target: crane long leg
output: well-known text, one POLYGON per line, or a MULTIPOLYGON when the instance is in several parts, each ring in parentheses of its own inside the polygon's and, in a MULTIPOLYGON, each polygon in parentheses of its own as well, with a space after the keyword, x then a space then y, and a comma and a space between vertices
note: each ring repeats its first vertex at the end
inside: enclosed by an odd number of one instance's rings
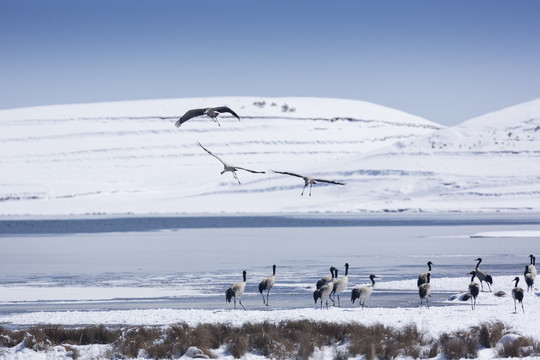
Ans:
POLYGON ((308 185, 305 185, 301 194, 302 197, 303 195, 305 190, 307 186, 308 185))
POLYGON ((269 306, 269 292, 268 290, 267 295, 266 306, 269 306))
POLYGON ((246 310, 242 303, 241 304, 241 299, 240 297, 239 302, 240 304, 244 310, 246 310))
POLYGON ((311 185, 310 183, 309 196, 311 196, 312 183, 311 185))
POLYGON ((234 177, 238 182, 240 184, 241 184, 239 180, 235 171, 232 171, 232 173, 234 177))
POLYGON ((261 295, 263 300, 263 304, 266 304, 264 296, 262 292, 261 291, 261 295))

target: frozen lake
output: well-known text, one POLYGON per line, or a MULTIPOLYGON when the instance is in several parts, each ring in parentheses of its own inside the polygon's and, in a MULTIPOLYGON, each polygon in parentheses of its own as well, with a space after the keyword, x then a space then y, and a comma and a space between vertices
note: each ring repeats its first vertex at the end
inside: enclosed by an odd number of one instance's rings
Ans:
POLYGON ((257 287, 260 281, 271 274, 272 265, 277 264, 276 284, 270 295, 270 309, 311 308, 315 306, 312 295, 316 281, 329 273, 329 266, 336 266, 343 277, 345 263, 350 263, 349 286, 341 295, 342 307, 351 307, 350 294, 353 287, 368 284, 371 272, 379 277, 375 291, 367 303, 379 307, 410 307, 419 304, 415 278, 427 269, 427 260, 434 262, 432 305, 447 305, 449 295, 466 290, 471 277, 466 274, 475 268, 477 257, 483 257, 481 268, 494 276, 494 290, 510 290, 512 284, 497 277, 521 276, 530 254, 540 250, 540 218, 517 214, 461 215, 388 214, 384 215, 211 216, 145 217, 84 217, 59 219, 17 218, 0 220, 0 315, 38 311, 143 309, 227 309, 233 306, 225 303, 225 290, 233 283, 241 280, 242 269, 247 271, 247 284, 243 302, 247 309, 264 309, 257 287))

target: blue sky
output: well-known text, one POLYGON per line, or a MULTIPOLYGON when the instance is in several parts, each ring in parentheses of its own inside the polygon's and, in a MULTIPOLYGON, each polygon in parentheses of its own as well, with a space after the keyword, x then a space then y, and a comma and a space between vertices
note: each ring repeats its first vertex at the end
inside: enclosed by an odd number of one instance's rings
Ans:
POLYGON ((491 0, 434 0, 320 1, 316 0, 226 1, 95 0, 91 1, 57 0, 0 0, 0 109, 40 105, 162 98, 220 96, 309 96, 359 99, 399 109, 445 125, 453 125, 479 115, 540 97, 540 0, 507 1, 491 0))

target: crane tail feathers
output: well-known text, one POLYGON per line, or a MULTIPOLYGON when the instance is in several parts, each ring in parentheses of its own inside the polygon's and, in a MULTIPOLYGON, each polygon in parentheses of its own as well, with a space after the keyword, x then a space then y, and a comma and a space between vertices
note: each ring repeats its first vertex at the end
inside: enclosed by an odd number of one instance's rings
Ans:
POLYGON ((226 292, 226 301, 230 303, 232 299, 234 296, 234 292, 230 287, 226 292))
POLYGON ((319 298, 320 298, 320 294, 319 290, 315 290, 313 294, 314 301, 316 304, 319 298))
POLYGON ((351 295, 351 300, 354 305, 355 300, 359 298, 360 296, 360 291, 357 289, 353 289, 351 295))

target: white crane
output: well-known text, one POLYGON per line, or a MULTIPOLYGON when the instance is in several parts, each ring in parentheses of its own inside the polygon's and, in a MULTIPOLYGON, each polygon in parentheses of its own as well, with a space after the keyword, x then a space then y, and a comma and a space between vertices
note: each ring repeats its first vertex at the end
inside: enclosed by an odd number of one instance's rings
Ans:
POLYGON ((316 289, 320 289, 320 288, 328 283, 333 280, 336 276, 334 272, 336 269, 336 268, 332 266, 330 269, 331 276, 326 276, 317 281, 316 285, 316 289))
POLYGON ((529 272, 530 272, 533 279, 533 281, 537 274, 537 270, 535 266, 535 256, 531 255, 529 255, 530 259, 529 272))
POLYGON ((483 292, 483 282, 486 282, 489 288, 490 293, 491 291, 491 286, 493 283, 492 277, 485 272, 481 270, 479 270, 479 266, 482 261, 482 258, 478 258, 474 260, 478 262, 476 266, 476 277, 480 280, 480 284, 483 292))
MULTIPOLYGON (((332 272, 332 277, 330 281, 323 285, 321 287, 314 291, 313 296, 315 303, 317 303, 318 299, 321 299, 321 310, 323 306, 323 302, 326 298, 326 308, 329 309, 328 300, 329 299, 333 301, 330 297, 331 294, 333 290, 333 282, 335 278, 334 276, 334 272, 332 272)), ((337 269, 333 268, 332 269, 337 272, 337 269)))
POLYGON ((273 286, 275 282, 276 266, 274 263, 273 268, 273 274, 270 276, 264 279, 259 285, 259 291, 261 294, 263 299, 263 303, 267 306, 269 306, 269 293, 273 286), (267 297, 265 301, 263 293, 266 289, 267 293, 267 297))
POLYGON ((427 280, 428 272, 431 276, 431 265, 434 264, 430 261, 427 262, 428 267, 428 271, 423 273, 419 275, 417 282, 417 285, 418 287, 424 283, 428 282, 427 280))
POLYGON ((419 296, 421 301, 420 306, 421 307, 423 303, 423 298, 424 300, 425 298, 428 309, 429 309, 429 302, 428 297, 430 297, 431 288, 430 284, 430 280, 431 276, 428 272, 427 281, 427 282, 423 284, 418 287, 419 291, 419 296))
POLYGON ((298 174, 290 172, 286 172, 271 170, 275 173, 277 173, 298 177, 303 178, 303 179, 305 183, 303 190, 301 194, 303 196, 305 190, 308 185, 310 186, 309 195, 311 197, 311 193, 312 185, 317 183, 318 182, 322 182, 334 184, 339 185, 345 185, 345 183, 335 181, 331 180, 327 180, 298 174))
POLYGON ((330 293, 331 295, 333 288, 334 290, 334 282, 330 281, 319 289, 315 290, 313 293, 313 300, 315 300, 315 305, 317 302, 317 300, 321 299, 321 311, 322 309, 322 304, 324 299, 326 299, 326 307, 328 310, 328 299, 329 299, 333 301, 331 297, 330 299, 330 293))
POLYGON ((514 300, 515 307, 515 311, 517 314, 517 309, 516 302, 519 301, 522 307, 523 314, 524 313, 523 302, 522 303, 524 296, 524 291, 522 288, 518 287, 519 279, 520 281, 519 277, 515 277, 513 281, 515 281, 515 286, 512 290, 512 296, 514 300))
POLYGON ((209 108, 194 109, 187 111, 180 119, 175 122, 175 127, 179 127, 185 122, 193 118, 198 116, 205 115, 209 117, 216 122, 220 127, 220 124, 217 118, 220 113, 230 113, 239 120, 240 120, 239 116, 232 110, 229 107, 223 106, 219 107, 209 108))
POLYGON ((338 301, 338 305, 340 308, 340 292, 344 291, 346 288, 348 284, 348 276, 349 264, 345 262, 345 275, 341 278, 337 278, 334 280, 334 284, 332 293, 335 299, 336 293, 337 295, 338 301))
POLYGON ((468 290, 471 297, 471 304, 473 311, 475 308, 476 304, 476 300, 478 296, 480 291, 480 287, 478 283, 474 282, 474 278, 476 277, 476 273, 475 271, 471 271, 468 275, 472 275, 471 281, 468 287, 468 290))
POLYGON ((226 172, 231 172, 236 180, 237 180, 239 184, 241 184, 237 176, 236 171, 241 170, 247 171, 253 173, 265 173, 265 171, 257 171, 237 166, 228 163, 223 160, 218 156, 207 149, 200 143, 197 144, 208 153, 217 159, 223 164, 224 168, 224 170, 220 173, 223 174, 226 172))
POLYGON ((236 298, 238 298, 240 304, 244 310, 246 310, 242 303, 241 304, 241 299, 245 289, 246 281, 246 272, 244 269, 243 274, 243 280, 242 282, 238 282, 232 285, 226 292, 226 301, 230 303, 232 298, 234 298, 234 309, 236 309, 236 298))
POLYGON ((371 285, 361 287, 353 289, 351 293, 351 300, 354 305, 355 300, 359 298, 359 305, 361 305, 363 310, 365 305, 365 301, 371 294, 373 290, 376 281, 373 279, 378 277, 372 273, 369 277, 372 283, 371 285))
POLYGON ((535 278, 530 271, 530 266, 526 265, 525 264, 525 268, 524 275, 525 281, 527 285, 527 291, 533 290, 534 282, 535 278))

